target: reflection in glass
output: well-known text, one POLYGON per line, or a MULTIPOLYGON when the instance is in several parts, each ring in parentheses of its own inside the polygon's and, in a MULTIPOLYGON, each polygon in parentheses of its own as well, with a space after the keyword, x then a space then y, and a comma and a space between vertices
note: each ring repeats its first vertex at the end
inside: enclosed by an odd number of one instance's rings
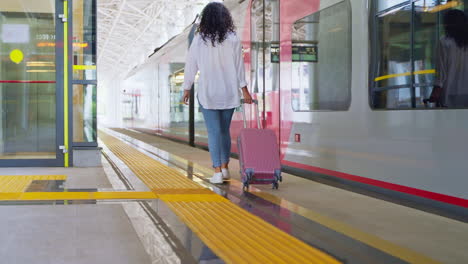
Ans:
POLYGON ((379 81, 379 86, 409 85, 411 82, 411 77, 408 75, 400 75, 411 71, 411 29, 410 25, 411 21, 411 7, 406 7, 390 14, 385 14, 378 17, 378 28, 386 34, 379 34, 376 49, 377 57, 384 63, 380 63, 377 72, 377 76, 383 76, 396 74, 395 78, 386 78, 379 81))
POLYGON ((415 87, 415 107, 424 107, 424 99, 429 97, 431 93, 435 75, 433 71, 435 68, 435 53, 438 37, 439 39, 438 22, 438 16, 437 12, 427 12, 432 10, 438 5, 438 1, 430 0, 422 0, 414 3, 415 11, 413 15, 414 31, 413 58, 414 75, 413 80, 415 84, 422 85, 419 87, 415 87), (423 73, 428 71, 430 73, 423 73))
POLYGON ((169 129, 171 134, 187 137, 188 135, 189 108, 184 104, 182 103, 181 99, 183 96, 184 90, 183 92, 182 86, 184 79, 184 69, 183 71, 184 63, 169 63, 169 72, 165 73, 160 73, 160 76, 166 76, 170 92, 170 122, 169 129))
POLYGON ((376 55, 380 62, 378 65, 376 76, 380 76, 374 80, 377 82, 378 87, 388 87, 390 88, 398 86, 400 89, 387 89, 383 91, 374 93, 373 102, 373 106, 379 108, 400 108, 411 107, 411 75, 406 73, 412 72, 411 59, 411 6, 408 5, 403 8, 396 9, 392 12, 384 13, 377 17, 378 27, 383 34, 379 34, 376 44, 376 55), (391 75, 391 79, 386 77, 391 75))
POLYGON ((54 1, 23 1, 0 1, 0 29, 1 33, 0 54, 0 105, 1 109, 0 122, 1 126, 0 133, 0 159, 56 159, 56 103, 55 26, 55 10, 54 1), (23 7, 28 7, 28 12, 24 12, 23 7))
POLYGON ((437 76, 434 88, 438 95, 430 95, 444 107, 459 108, 468 108, 468 17, 467 13, 460 10, 451 10, 444 13, 443 20, 444 35, 439 41, 436 66, 437 76))
POLYGON ((392 7, 405 5, 409 5, 409 4, 408 0, 376 0, 378 1, 377 8, 378 6, 378 11, 380 12, 392 7))
POLYGON ((423 0, 414 2, 408 1, 379 1, 374 3, 375 19, 374 31, 376 31, 373 50, 374 62, 373 76, 372 107, 377 108, 418 108, 425 107, 424 103, 432 94, 436 71, 437 47, 439 40, 444 33, 441 23, 443 14, 454 7, 461 9, 466 5, 461 1, 451 1, 423 0), (383 3, 386 11, 381 11, 383 3))
POLYGON ((97 136, 96 109, 96 85, 78 85, 74 84, 73 87, 73 142, 97 142, 97 136))
POLYGON ((73 78, 76 80, 96 80, 96 52, 97 48, 96 41, 96 0, 73 0, 73 60, 74 67, 73 70, 73 78))
POLYGON ((310 15, 294 23, 292 35, 293 36, 292 49, 292 106, 294 111, 331 110, 338 111, 347 110, 350 104, 351 97, 350 86, 350 55, 351 50, 350 35, 351 31, 350 26, 350 8, 348 2, 344 1, 340 3, 310 15))

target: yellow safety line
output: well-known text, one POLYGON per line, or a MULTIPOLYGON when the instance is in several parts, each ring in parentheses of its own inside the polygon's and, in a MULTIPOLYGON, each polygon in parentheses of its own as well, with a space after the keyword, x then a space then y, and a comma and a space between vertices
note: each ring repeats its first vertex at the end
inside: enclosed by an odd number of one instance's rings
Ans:
POLYGON ((64 167, 69 167, 69 127, 68 106, 69 108, 68 95, 68 83, 69 79, 68 72, 69 65, 68 46, 69 42, 68 41, 68 1, 66 0, 63 3, 63 11, 65 19, 65 22, 63 23, 64 37, 63 41, 64 53, 64 99, 64 145, 66 151, 64 155, 64 167))
POLYGON ((74 65, 73 68, 75 70, 95 70, 97 69, 96 65, 74 65))
POLYGON ((0 200, 5 201, 38 201, 61 200, 125 200, 132 199, 130 200, 143 199, 158 199, 158 197, 155 193, 151 192, 20 192, 16 193, 0 193, 0 200))
POLYGON ((64 175, 5 175, 0 177, 0 193, 11 193, 24 192, 30 185, 34 181, 39 180, 43 181, 58 180, 66 180, 67 177, 64 175))
POLYGON ((253 194, 273 203, 281 206, 295 213, 329 228, 356 240, 364 243, 373 247, 410 263, 417 263, 438 264, 440 263, 421 254, 377 237, 354 228, 351 226, 342 222, 337 221, 333 219, 293 203, 270 194, 262 192, 253 192, 253 194))
POLYGON ((228 263, 339 263, 337 260, 318 250, 305 244, 299 240, 285 233, 256 216, 249 213, 230 202, 217 203, 199 202, 171 202, 167 205, 193 230, 194 230, 207 245, 215 251, 215 253, 228 263))
POLYGON ((100 132, 100 138, 115 155, 120 159, 172 209, 211 249, 227 263, 340 263, 338 260, 319 250, 310 246, 290 235, 269 224, 260 218, 251 214, 224 198, 213 193, 198 194, 181 194, 184 190, 188 192, 197 191, 204 188, 186 177, 179 171, 169 167, 153 159, 141 152, 104 132, 100 132), (167 190, 176 190, 176 193, 167 193, 167 190), (165 190, 166 194, 158 194, 161 190, 165 190))
MULTIPOLYGON (((403 73, 386 75, 375 78, 375 81, 379 81, 387 79, 399 77, 403 76, 407 76, 411 75, 411 72, 407 72, 403 73)), ((431 74, 435 74, 437 72, 433 69, 429 70, 425 70, 417 71, 413 72, 414 75, 431 74)))

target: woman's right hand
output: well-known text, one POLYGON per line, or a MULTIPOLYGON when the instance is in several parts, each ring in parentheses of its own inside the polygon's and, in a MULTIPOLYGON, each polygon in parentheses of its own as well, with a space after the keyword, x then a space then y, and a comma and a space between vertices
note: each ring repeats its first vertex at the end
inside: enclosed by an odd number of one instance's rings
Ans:
POLYGON ((247 88, 248 87, 244 87, 242 88, 244 103, 248 104, 252 104, 253 100, 247 88))
POLYGON ((183 93, 182 101, 185 105, 189 105, 190 94, 190 90, 184 90, 184 95, 183 93))

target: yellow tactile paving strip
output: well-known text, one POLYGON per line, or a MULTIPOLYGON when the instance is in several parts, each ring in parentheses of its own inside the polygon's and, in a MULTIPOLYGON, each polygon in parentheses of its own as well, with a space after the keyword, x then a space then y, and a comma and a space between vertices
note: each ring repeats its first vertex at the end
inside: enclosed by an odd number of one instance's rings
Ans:
POLYGON ((180 172, 161 163, 142 153, 134 148, 130 147, 119 140, 101 131, 99 136, 109 149, 124 162, 128 165, 131 170, 153 191, 173 190, 172 191, 187 189, 187 191, 201 190, 206 189, 184 176, 180 172))
POLYGON ((242 209, 230 202, 168 202, 169 207, 211 248, 224 260, 229 263, 339 263, 339 262, 320 251, 312 247, 306 245, 302 242, 271 225, 242 209))
POLYGON ((193 182, 175 169, 170 168, 117 139, 101 131, 100 138, 115 155, 120 159, 172 209, 213 251, 227 263, 340 263, 336 259, 321 251, 310 246, 278 229, 270 224, 240 208, 226 199, 216 194, 193 194, 194 189, 204 189, 203 187, 193 182), (162 190, 165 194, 159 194, 157 190, 162 190), (182 194, 181 190, 187 190, 187 194, 182 194), (172 195, 168 190, 174 190, 172 195))
POLYGON ((133 199, 137 200, 142 199, 156 199, 158 198, 156 194, 152 192, 25 192, 19 192, 15 193, 0 193, 0 201, 39 201, 62 200, 120 200, 133 199))
POLYGON ((24 192, 31 185, 32 181, 41 180, 47 181, 54 180, 66 180, 67 177, 64 175, 9 175, 7 176, 0 176, 0 193, 13 193, 24 192))

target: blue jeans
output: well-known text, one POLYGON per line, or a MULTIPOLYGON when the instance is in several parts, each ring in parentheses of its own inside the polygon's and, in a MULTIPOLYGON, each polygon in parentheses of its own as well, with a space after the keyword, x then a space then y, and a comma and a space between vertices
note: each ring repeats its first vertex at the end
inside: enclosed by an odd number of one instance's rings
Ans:
POLYGON ((200 107, 204 117, 206 126, 208 133, 208 144, 209 150, 214 168, 219 167, 224 163, 228 163, 230 157, 231 147, 230 126, 234 110, 235 109, 226 109, 220 110, 204 109, 200 104, 200 107))

